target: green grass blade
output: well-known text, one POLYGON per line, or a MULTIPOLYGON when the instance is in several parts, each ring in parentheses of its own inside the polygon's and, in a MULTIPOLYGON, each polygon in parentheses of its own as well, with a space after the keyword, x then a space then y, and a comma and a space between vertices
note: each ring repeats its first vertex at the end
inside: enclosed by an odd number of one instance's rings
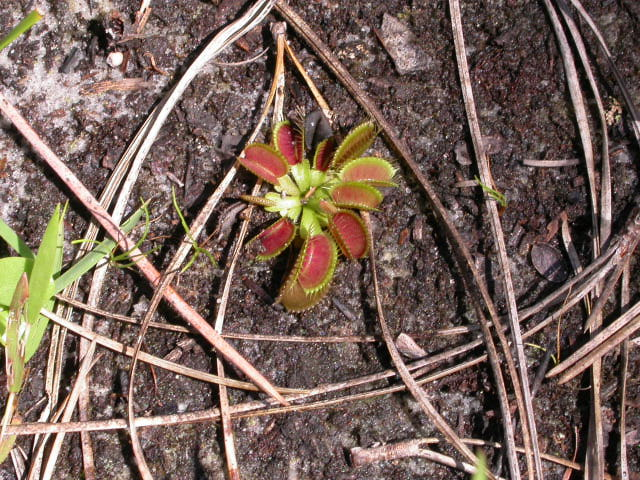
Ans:
POLYGON ((8 310, 17 284, 23 272, 26 272, 29 276, 32 269, 33 263, 33 259, 29 259, 22 257, 6 257, 0 259, 0 272, 2 272, 0 283, 0 307, 6 307, 5 310, 8 310))
POLYGON ((506 208, 508 203, 506 196, 502 193, 482 183, 480 179, 476 175, 474 178, 477 184, 488 194, 490 198, 494 199, 501 207, 506 208))
POLYGON ((20 280, 22 274, 26 272, 28 276, 32 270, 33 260, 21 257, 7 257, 0 259, 0 271, 2 275, 0 283, 0 344, 4 345, 6 327, 10 310, 10 306, 16 287, 20 280))
POLYGON ((7 224, 0 218, 0 237, 14 250, 22 257, 29 258, 34 258, 35 256, 31 250, 16 232, 7 224))
MULTIPOLYGON (((116 242, 111 239, 105 239, 57 278, 54 283, 54 292, 58 293, 94 267, 99 261, 108 256, 116 246, 116 242)), ((129 233, 139 222, 144 212, 144 208, 140 208, 129 217, 123 224, 121 228, 125 233, 129 233)))
MULTIPOLYGON (((130 255, 132 251, 141 248, 147 237, 150 231, 150 213, 148 209, 148 201, 142 203, 141 208, 143 210, 145 217, 145 227, 141 236, 132 249, 129 250, 118 255, 112 255, 110 261, 120 268, 128 268, 136 264, 137 260, 130 255), (120 262, 129 259, 131 262, 124 264, 120 262)), ((140 256, 146 257, 146 256, 151 254, 158 250, 158 247, 153 247, 149 252, 141 252, 140 256)))
POLYGON ((0 444, 0 463, 4 461, 8 456, 15 443, 17 436, 15 435, 8 435, 10 436, 5 436, 0 444))
POLYGON ((52 303, 53 289, 53 283, 52 279, 58 266, 62 248, 63 232, 63 224, 59 204, 48 224, 34 261, 30 279, 30 297, 27 303, 27 319, 31 329, 26 345, 25 361, 28 361, 38 348, 48 322, 46 318, 40 316, 39 312, 44 307, 52 303))
POLYGON ((476 472, 472 475, 471 480, 487 480, 487 474, 486 476, 487 466, 486 457, 482 451, 478 451, 476 455, 477 460, 476 463, 476 472))
POLYGON ((41 14, 37 10, 33 10, 10 31, 5 37, 0 40, 0 52, 14 41, 21 35, 27 31, 35 25, 39 21, 43 18, 41 14))
POLYGON ((194 243, 194 241, 191 237, 190 232, 190 228, 187 223, 179 206, 175 193, 175 189, 176 188, 172 187, 172 202, 175 209, 179 217, 183 229, 191 242, 194 243))

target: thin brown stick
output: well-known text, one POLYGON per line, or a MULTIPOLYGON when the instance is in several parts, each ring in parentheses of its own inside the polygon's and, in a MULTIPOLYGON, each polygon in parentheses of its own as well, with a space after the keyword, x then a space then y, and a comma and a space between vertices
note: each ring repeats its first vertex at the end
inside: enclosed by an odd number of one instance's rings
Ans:
MULTIPOLYGON (((371 335, 347 335, 313 336, 279 335, 243 333, 235 332, 222 332, 222 338, 252 341, 286 342, 299 343, 373 343, 381 340, 381 336, 371 335)), ((85 303, 62 295, 56 295, 56 299, 94 314, 139 326, 140 322, 136 318, 111 312, 95 307, 91 307, 85 303)), ((415 338, 454 336, 463 335, 478 331, 478 327, 472 326, 461 326, 434 330, 425 330, 418 332, 407 332, 406 334, 415 338)), ((181 333, 194 333, 193 329, 183 326, 160 322, 150 322, 149 327, 181 333)))
POLYGON ((577 166, 581 163, 579 159, 575 158, 569 158, 571 159, 550 160, 546 160, 526 159, 522 161, 523 165, 528 166, 535 167, 552 168, 577 166))
MULTIPOLYGON (((90 344, 87 354, 82 360, 74 386, 67 400, 64 412, 60 420, 62 422, 68 422, 72 417, 78 398, 79 393, 81 386, 85 381, 86 376, 95 363, 93 361, 93 353, 97 344, 95 340, 90 344)), ((55 468, 55 461, 58 452, 65 437, 65 433, 59 433, 55 438, 51 447, 52 451, 50 454, 41 477, 43 480, 47 480, 51 479, 55 468)))
MULTIPOLYGON (((273 125, 282 120, 285 78, 284 71, 285 32, 286 24, 274 24, 271 29, 276 41, 277 49, 274 76, 269 96, 269 100, 263 111, 263 119, 272 101, 274 102, 273 115, 273 125)), ((235 447, 235 438, 232 419, 229 410, 229 402, 227 388, 223 385, 219 385, 220 411, 228 475, 231 480, 239 480, 240 476, 235 447)), ((243 221, 232 255, 231 261, 227 269, 222 294, 219 300, 214 327, 221 335, 230 293, 233 276, 249 227, 250 221, 254 207, 249 207, 248 212, 243 221)), ((224 366, 218 357, 216 364, 218 375, 224 378, 224 366)), ((262 181, 258 179, 252 191, 252 195, 257 195, 262 185, 262 181)))
POLYGON ((323 96, 313 80, 306 71, 297 57, 295 53, 287 41, 285 44, 285 48, 288 56, 291 60, 298 71, 301 75, 326 118, 333 124, 334 119, 334 113, 323 96))
POLYGON ((601 171, 599 217, 600 219, 600 246, 602 247, 608 239, 611 233, 612 211, 612 200, 609 149, 608 127, 605 116, 604 106, 588 55, 579 28, 575 23, 566 3, 565 0, 556 0, 575 45, 579 57, 595 100, 600 124, 601 136, 601 171))
MULTIPOLYGON (((380 447, 364 448, 357 447, 350 450, 351 463, 356 467, 361 467, 373 463, 411 457, 420 457, 425 458, 430 461, 439 463, 462 471, 469 474, 473 474, 477 471, 473 465, 455 460, 451 457, 435 452, 427 447, 429 444, 438 443, 438 439, 426 439, 412 440, 379 446, 380 447)), ((496 478, 502 480, 502 476, 496 478)))
POLYGON ((286 20, 305 40, 336 76, 353 97, 378 124, 392 147, 404 161, 423 189, 431 209, 450 242, 462 277, 472 300, 484 337, 502 411, 508 411, 509 405, 497 351, 486 322, 482 306, 485 306, 496 329, 511 371, 515 374, 515 368, 508 348, 506 339, 502 333, 498 314, 484 282, 476 268, 474 261, 465 243, 447 211, 442 204, 431 184, 424 175, 405 144, 396 134, 381 112, 370 100, 339 60, 302 19, 282 0, 278 0, 275 7, 286 20))
MULTIPOLYGON (((285 407, 273 407, 274 401, 266 401, 269 406, 265 408, 265 402, 247 402, 230 407, 232 418, 278 414, 296 411, 307 411, 332 407, 349 402, 364 400, 407 390, 403 383, 395 386, 379 388, 371 391, 345 396, 335 399, 285 407)), ((81 422, 65 425, 40 423, 23 426, 9 426, 7 434, 34 434, 61 431, 86 431, 127 428, 123 420, 107 420, 105 421, 94 421, 85 425, 81 422)), ((389 369, 381 372, 346 381, 319 386, 313 389, 288 395, 287 400, 305 401, 314 397, 380 381, 384 379, 397 376, 397 371, 389 369)), ((219 419, 218 408, 204 411, 156 417, 150 422, 147 417, 136 419, 136 427, 156 426, 200 422, 219 419)), ((477 341, 425 359, 413 362, 406 367, 411 371, 449 359, 454 355, 462 353, 482 344, 482 341, 477 341)), ((467 361, 420 379, 416 382, 421 385, 441 379, 487 360, 486 354, 467 361)), ((522 336, 526 338, 532 331, 528 331, 522 336)))
MULTIPOLYGON (((0 92, 0 109, 5 115, 23 135, 36 151, 47 163, 105 229, 112 238, 117 241, 121 249, 129 253, 131 257, 137 259, 136 264, 153 286, 157 285, 160 279, 160 274, 146 257, 136 248, 134 243, 122 232, 117 224, 71 171, 40 138, 21 115, 7 100, 4 95, 0 92)), ((169 287, 165 292, 165 298, 172 307, 224 356, 235 365, 266 393, 282 402, 286 403, 283 397, 278 393, 270 382, 261 374, 213 329, 176 291, 169 287)))
POLYGON ((623 314, 605 328, 601 330, 586 343, 570 356, 548 372, 547 377, 552 377, 561 373, 564 374, 558 379, 559 383, 564 383, 570 380, 590 366, 597 360, 615 348, 623 341, 628 338, 636 331, 640 329, 640 302, 637 302, 623 314))
POLYGON ((569 0, 577 10, 594 34, 603 53, 613 73, 619 88, 622 93, 623 99, 631 116, 631 124, 638 146, 640 146, 640 113, 637 108, 629 91, 626 86, 621 74, 615 65, 612 55, 599 29, 591 17, 581 4, 580 0, 569 0))
MULTIPOLYGON (((529 383, 527 366, 519 323, 516 297, 511 277, 511 264, 508 257, 499 215, 496 203, 486 197, 485 204, 488 211, 493 238, 498 251, 498 258, 501 269, 503 286, 505 292, 509 324, 517 359, 519 382, 513 380, 516 399, 520 415, 529 476, 531 480, 543 478, 542 465, 539 454, 536 424, 529 383)), ((473 90, 467 61, 460 8, 458 0, 449 1, 456 56, 465 108, 481 180, 486 185, 492 185, 493 181, 488 159, 484 147, 474 99, 473 90)), ((515 451, 515 441, 510 411, 504 412, 505 435, 511 479, 520 479, 520 471, 515 451)))
MULTIPOLYGON (((99 198, 100 204, 107 208, 112 202, 117 192, 118 198, 111 211, 114 221, 121 223, 133 187, 142 166, 142 159, 132 161, 134 154, 140 143, 155 114, 155 107, 119 160, 99 198)), ((108 264, 106 263, 94 269, 91 279, 91 285, 86 298, 86 304, 95 306, 99 304, 103 286, 107 272, 108 264)), ((82 431, 81 436, 83 471, 87 480, 96 480, 95 470, 94 451, 90 435, 82 431)), ((78 413, 80 420, 85 421, 89 419, 89 413, 91 404, 88 385, 91 379, 90 371, 80 388, 78 400, 78 413)), ((91 221, 83 238, 91 240, 96 239, 100 229, 99 225, 91 221)), ((82 318, 82 326, 88 330, 93 330, 95 319, 94 315, 85 313, 82 318)), ((79 358, 84 358, 88 351, 89 343, 85 338, 81 338, 78 347, 79 358)), ((89 250, 91 244, 88 242, 79 249, 76 259, 89 250)))
MULTIPOLYGON (((626 407, 627 385, 627 374, 629 354, 629 342, 627 337, 622 343, 620 354, 620 406, 619 404, 620 416, 619 425, 620 465, 619 472, 621 480, 629 480, 630 477, 629 472, 626 436, 626 407)), ((630 302, 630 292, 629 288, 630 276, 630 269, 628 265, 623 271, 621 286, 621 296, 620 301, 621 311, 624 311, 628 306, 630 302)))
MULTIPOLYGON (((312 402, 300 405, 290 405, 286 407, 277 407, 273 400, 247 402, 230 406, 230 412, 233 419, 325 409, 351 402, 359 401, 404 391, 406 387, 403 383, 395 386, 379 388, 371 391, 349 395, 334 399, 312 402)), ((65 424, 53 423, 37 423, 18 425, 8 425, 7 430, 7 435, 29 435, 62 431, 66 432, 95 431, 122 429, 127 428, 126 421, 121 419, 82 422, 70 422, 65 424)), ((204 422, 220 419, 220 415, 218 407, 209 410, 153 417, 140 417, 135 420, 137 428, 204 422)), ((289 401, 298 401, 368 383, 379 378, 381 374, 374 374, 350 381, 327 385, 309 391, 305 393, 286 395, 289 401)), ((418 385, 436 381, 487 360, 485 355, 423 378, 417 381, 418 385)), ((388 371, 390 376, 396 375, 396 371, 388 371)))
MULTIPOLYGON (((365 465, 374 461, 387 461, 408 456, 406 453, 413 451, 418 452, 423 449, 428 445, 440 443, 440 439, 430 437, 415 439, 385 445, 381 447, 370 448, 366 449, 362 448, 355 448, 350 451, 354 465, 355 466, 365 465)), ((541 453, 541 458, 546 461, 558 464, 569 468, 576 471, 584 471, 583 466, 581 464, 553 455, 541 453)), ((464 438, 461 440, 468 445, 474 445, 485 446, 493 448, 502 448, 501 444, 480 439, 464 438)), ((524 453, 525 449, 521 447, 516 447, 517 453, 524 453)), ((611 475, 605 474, 605 480, 613 480, 611 475)))
POLYGON ((136 464, 143 480, 154 480, 145 458, 144 454, 135 425, 135 411, 134 407, 135 403, 135 379, 136 369, 144 338, 150 321, 154 314, 162 299, 162 291, 171 283, 171 278, 163 275, 155 289, 154 294, 141 324, 132 354, 132 359, 129 370, 129 379, 127 405, 127 420, 129 433, 136 464))
MULTIPOLYGON (((377 276, 372 226, 368 212, 361 212, 363 218, 367 227, 370 249, 370 258, 378 318, 383 337, 392 360, 399 374, 406 386, 428 417, 449 442, 472 464, 476 462, 476 458, 473 452, 467 447, 439 413, 427 397, 425 392, 419 387, 409 371, 394 343, 392 334, 385 320, 377 276)), ((486 470, 486 475, 490 478, 495 479, 494 475, 486 470)))
MULTIPOLYGON (((229 379, 222 379, 215 375, 179 365, 167 360, 153 356, 145 352, 140 352, 139 359, 145 362, 172 372, 210 383, 223 383, 229 387, 256 391, 257 387, 252 383, 229 379)), ((97 334, 63 318, 46 310, 42 310, 41 314, 56 323, 66 328, 70 331, 77 334, 83 338, 93 341, 95 339, 98 344, 116 352, 129 356, 133 355, 133 348, 111 339, 97 334)), ((301 390, 277 388, 280 393, 299 393, 301 390)))
MULTIPOLYGON (((593 156, 593 150, 587 112, 572 52, 557 13, 550 0, 543 0, 554 30, 563 63, 570 95, 575 114, 584 155, 590 196, 592 223, 592 241, 594 257, 599 255, 600 248, 599 231, 598 205, 595 181, 595 168, 593 156)), ((586 462, 587 467, 586 478, 596 480, 601 479, 604 474, 604 440, 602 426, 600 397, 601 369, 600 362, 596 361, 592 364, 591 375, 591 412, 589 426, 587 456, 586 462)), ((592 317, 596 320, 592 328, 598 328, 602 322, 599 313, 592 317)), ((596 284, 596 294, 600 290, 596 284)))
MULTIPOLYGON (((374 335, 317 336, 274 335, 226 332, 221 335, 223 338, 253 341, 285 342, 300 343, 371 343, 380 341, 380 338, 374 335)), ((93 314, 116 320, 138 326, 140 325, 140 321, 130 316, 118 314, 94 307, 91 307, 86 303, 61 295, 56 295, 56 299, 82 309, 93 314)), ((159 322, 150 322, 149 327, 175 332, 184 333, 194 333, 193 329, 177 325, 159 322)), ((427 333, 432 336, 437 336, 460 335, 468 333, 473 330, 467 327, 460 328, 455 327, 456 328, 438 330, 427 332, 421 332, 421 334, 427 333)))

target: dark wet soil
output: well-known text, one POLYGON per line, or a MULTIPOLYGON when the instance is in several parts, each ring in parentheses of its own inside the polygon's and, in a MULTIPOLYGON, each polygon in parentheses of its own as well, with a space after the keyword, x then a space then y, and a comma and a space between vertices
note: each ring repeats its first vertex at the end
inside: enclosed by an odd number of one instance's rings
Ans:
MULTIPOLYGON (((242 0, 156 2, 142 37, 117 44, 127 34, 139 1, 44 2, 45 19, 0 57, 1 88, 90 190, 98 193, 144 117, 190 62, 197 47, 244 9, 242 0), (133 92, 86 93, 94 82, 141 77, 146 86, 133 92), (106 65, 106 53, 117 49, 129 57, 126 73, 106 65), (80 53, 71 72, 58 71, 74 47, 80 53), (150 53, 158 69, 151 69, 150 53)), ((528 255, 533 244, 544 240, 561 249, 559 234, 546 239, 550 223, 565 211, 583 264, 591 258, 589 201, 585 168, 578 166, 548 169, 523 166, 524 160, 581 158, 581 147, 556 39, 541 1, 509 0, 499 2, 463 1, 462 10, 467 51, 482 132, 491 142, 491 166, 496 185, 509 199, 502 220, 518 301, 525 307, 558 286, 535 272, 528 255)), ((454 185, 477 175, 476 167, 459 163, 455 150, 470 142, 457 74, 447 2, 335 0, 289 2, 330 46, 408 145, 462 233, 501 308, 504 304, 498 265, 480 189, 454 185), (414 46, 426 60, 420 71, 401 75, 377 36, 385 12, 404 22, 416 37, 414 46)), ((158 266, 166 265, 183 233, 170 199, 172 185, 190 221, 229 168, 255 123, 269 86, 274 59, 272 54, 241 66, 208 66, 192 83, 168 120, 148 156, 130 203, 133 209, 140 198, 151 199, 153 222, 147 248, 162 247, 151 256, 158 266)), ((238 460, 243 479, 435 479, 466 478, 462 473, 415 458, 380 463, 354 470, 345 453, 350 449, 438 434, 408 394, 396 394, 319 410, 235 421, 238 460)), ((436 337, 432 331, 476 322, 448 246, 415 180, 399 163, 398 188, 388 190, 381 211, 373 214, 383 303, 392 331, 410 333, 430 355, 471 340, 471 336, 436 337)), ((340 264, 329 298, 307 313, 293 315, 271 305, 250 286, 254 284, 276 297, 287 259, 258 264, 245 257, 239 262, 225 323, 225 331, 286 335, 345 335, 378 334, 369 261, 340 264)), ((234 341, 236 348, 278 385, 303 388, 345 380, 388 368, 391 363, 382 344, 308 344, 234 341)), ((0 119, 0 215, 36 247, 55 202, 64 202, 66 192, 5 121, 0 119)), ((198 424, 141 430, 140 435, 148 464, 157 479, 226 478, 219 425, 198 424)), ((499 409, 489 367, 484 363, 426 386, 431 399, 460 436, 501 441, 499 409)), ((594 38, 585 28, 583 32, 608 113, 615 225, 622 223, 638 182, 637 151, 614 78, 601 57, 594 38)), ((576 431, 580 436, 578 459, 584 453, 588 413, 587 378, 560 386, 553 380, 543 382, 535 401, 541 450, 569 459, 574 455, 576 431)), ((593 1, 583 2, 601 30, 636 104, 640 98, 640 10, 635 0, 593 1)), ((143 366, 136 377, 136 409, 142 416, 197 411, 217 405, 216 387, 143 366)), ((129 361, 107 352, 92 371, 92 419, 125 417, 129 361)), ((308 48, 292 33, 290 38, 303 63, 337 113, 338 126, 344 133, 366 116, 308 48)), ((98 478, 125 479, 138 477, 126 433, 93 433, 98 478)), ((134 272, 112 268, 100 307, 122 314, 143 313, 151 292, 134 272)), ((179 292, 207 318, 212 318, 221 281, 204 256, 179 278, 179 292)), ((618 356, 613 354, 604 361, 603 415, 606 421, 608 471, 616 473, 619 443, 618 356)), ((637 346, 631 349, 627 422, 630 470, 640 473, 638 396, 639 358, 637 346)), ((37 420, 47 355, 45 347, 31 362, 32 373, 20 403, 27 422, 37 420)), ((276 14, 218 59, 227 63, 243 60, 272 45, 268 24, 280 18, 276 14)), ((83 470, 79 435, 67 435, 54 478, 80 478, 83 470)), ((578 309, 562 319, 559 342, 563 358, 585 340, 580 334, 585 312, 578 309)), ((227 206, 253 186, 252 176, 243 172, 229 190, 205 233, 215 232, 227 206)), ((286 111, 316 108, 298 76, 288 75, 286 111)), ((144 347, 160 357, 172 351, 183 335, 149 331, 144 347)), ((184 365, 214 372, 211 351, 198 343, 179 357, 184 365)), ((5 32, 32 8, 31 2, 3 1, 0 31, 5 32)), ((88 216, 74 201, 67 219, 67 241, 82 237, 88 216)), ((114 322, 100 320, 97 331, 133 345, 137 331, 114 322)), ((237 234, 239 220, 210 247, 224 263, 237 234)), ((532 345, 556 348, 556 324, 530 339, 532 345)), ((77 363, 75 337, 68 340, 65 373, 70 386, 77 363)), ((531 346, 526 351, 532 378, 545 353, 531 346)), ((546 479, 563 479, 564 468, 547 463, 546 479)), ((231 403, 254 399, 255 395, 232 391, 231 403)), ((10 462, 4 462, 0 478, 15 478, 10 462)), ((385 144, 378 140, 373 148, 379 155, 391 156, 385 144)), ((253 233, 269 218, 259 212, 254 221, 253 233)), ((170 310, 161 310, 162 320, 180 322, 170 310)), ((31 438, 21 438, 18 444, 28 450, 31 438)), ((632 276, 632 293, 637 295, 637 276, 632 276)), ((596 111, 589 93, 590 114, 596 111)), ((596 152, 601 137, 594 133, 596 152)))

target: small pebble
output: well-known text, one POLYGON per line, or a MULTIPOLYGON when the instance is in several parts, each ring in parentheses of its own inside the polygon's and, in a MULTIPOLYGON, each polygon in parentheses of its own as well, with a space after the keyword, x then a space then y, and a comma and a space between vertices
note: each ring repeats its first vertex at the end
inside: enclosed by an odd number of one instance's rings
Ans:
POLYGON ((73 72, 82 58, 82 54, 77 47, 73 47, 69 53, 66 57, 62 65, 59 69, 59 73, 67 74, 73 72))
POLYGON ((532 246, 530 255, 533 266, 538 272, 548 280, 555 283, 562 283, 568 278, 569 272, 566 263, 562 254, 558 249, 546 243, 537 243, 532 246))
POLYGON ((384 47, 389 54, 393 61, 399 74, 402 75, 427 69, 431 62, 431 60, 424 50, 424 46, 420 42, 406 24, 405 24, 392 15, 384 12, 381 28, 377 33, 384 47))
POLYGON ((455 145, 454 149, 456 161, 461 165, 471 165, 472 163, 466 142, 462 141, 458 141, 455 145))
POLYGON ((113 68, 117 68, 118 67, 123 63, 124 57, 123 53, 118 51, 110 52, 107 58, 107 64, 113 68))

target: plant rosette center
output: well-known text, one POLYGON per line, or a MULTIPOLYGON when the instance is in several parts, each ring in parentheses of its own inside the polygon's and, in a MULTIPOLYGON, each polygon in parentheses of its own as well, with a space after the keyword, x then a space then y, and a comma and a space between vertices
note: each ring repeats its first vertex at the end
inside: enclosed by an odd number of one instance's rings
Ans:
POLYGON ((376 138, 376 129, 373 123, 367 121, 353 129, 338 146, 332 136, 320 142, 313 152, 305 152, 305 132, 295 128, 288 120, 275 126, 271 144, 254 143, 247 146, 239 160, 242 165, 263 180, 273 185, 273 190, 261 197, 244 195, 243 200, 263 206, 266 211, 277 213, 281 218, 248 242, 257 248, 257 259, 264 260, 277 256, 297 238, 301 239, 302 247, 292 270, 280 291, 278 299, 289 311, 305 310, 316 304, 327 292, 337 264, 339 251, 348 259, 363 258, 368 253, 370 234, 357 210, 376 210, 384 198, 380 187, 396 186, 392 181, 396 171, 389 161, 378 157, 362 157, 376 138), (311 162, 307 154, 313 153, 311 162))

